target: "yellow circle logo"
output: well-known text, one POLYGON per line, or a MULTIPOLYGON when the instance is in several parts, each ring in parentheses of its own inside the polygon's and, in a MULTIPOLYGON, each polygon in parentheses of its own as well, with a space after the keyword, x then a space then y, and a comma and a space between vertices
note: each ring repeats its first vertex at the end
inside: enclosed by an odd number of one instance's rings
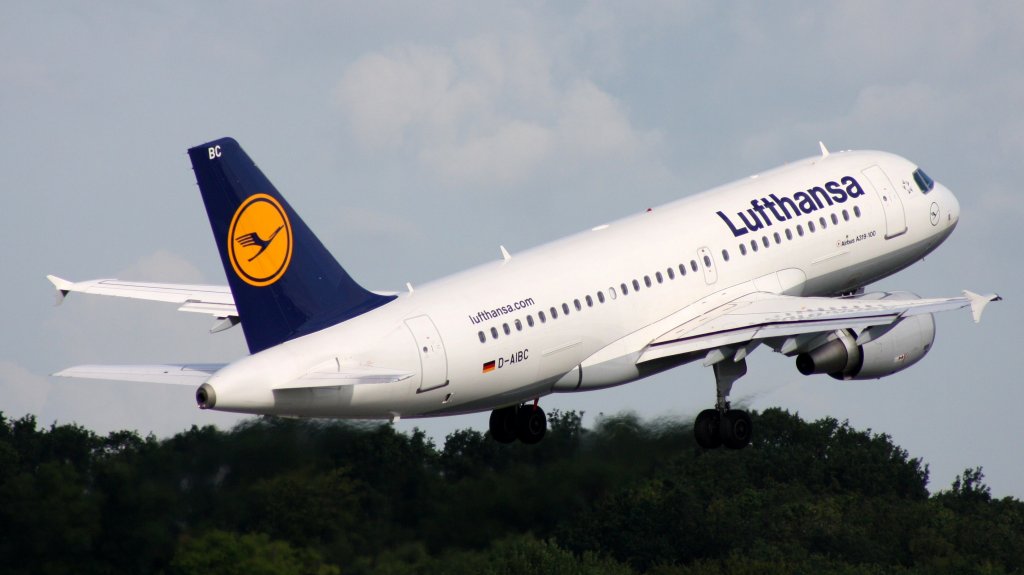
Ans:
POLYGON ((262 287, 270 285, 277 281, 287 269, 292 255, 293 241, 292 230, 287 215, 278 201, 266 194, 255 194, 246 199, 236 211, 231 222, 227 239, 229 260, 236 274, 245 282, 256 287, 262 287))

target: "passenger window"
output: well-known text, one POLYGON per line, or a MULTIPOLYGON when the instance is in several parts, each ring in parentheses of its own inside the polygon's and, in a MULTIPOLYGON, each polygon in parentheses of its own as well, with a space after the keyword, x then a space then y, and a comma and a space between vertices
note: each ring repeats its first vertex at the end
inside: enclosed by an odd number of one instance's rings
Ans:
POLYGON ((786 227, 785 232, 785 233, 787 240, 791 240, 793 239, 793 235, 791 229, 787 228, 786 227))
POLYGON ((503 326, 503 330, 505 334, 505 335, 509 335, 511 331, 509 325, 510 324, 504 323, 503 326))
POLYGON ((842 212, 843 217, 844 221, 849 221, 850 219, 849 212, 845 209, 843 209, 842 212))
POLYGON ((517 331, 522 331, 523 327, 523 326, 522 322, 518 319, 517 318, 514 322, 517 331))
POLYGON ((528 326, 532 328, 532 327, 536 326, 533 318, 531 314, 526 316, 528 326))
POLYGON ((832 214, 831 215, 831 220, 834 225, 837 225, 838 223, 838 218, 836 214, 834 213, 832 214))
POLYGON ((812 233, 814 233, 816 230, 815 226, 813 221, 809 221, 808 226, 808 230, 812 233))
POLYGON ((796 230, 797 228, 797 233, 801 238, 804 234, 804 233, 802 225, 798 224, 796 230))
POLYGON ((683 264, 679 264, 678 268, 680 273, 681 277, 686 275, 686 268, 683 264))
POLYGON ((486 337, 483 331, 479 331, 478 334, 479 339, 481 343, 487 342, 486 341, 486 337))
POLYGON ((628 295, 628 289, 626 284, 624 283, 620 284, 620 286, 623 295, 628 295))
POLYGON ((588 294, 585 298, 586 302, 588 307, 593 307, 593 298, 589 295, 588 294))
POLYGON ((741 243, 740 245, 739 243, 739 250, 741 254, 741 255, 745 256, 747 253, 746 245, 741 243))
POLYGON ((698 270, 698 265, 696 261, 697 260, 691 260, 690 265, 691 268, 693 272, 697 272, 698 270))
POLYGON ((723 248, 722 252, 722 256, 724 261, 728 262, 729 260, 729 254, 727 250, 723 248))
POLYGON ((617 295, 616 291, 613 287, 609 287, 609 294, 612 300, 613 300, 617 299, 617 295))
POLYGON ((490 332, 493 340, 498 338, 498 332, 495 326, 490 328, 490 332))
POLYGON ((546 323, 546 317, 544 312, 540 311, 539 313, 538 311, 538 317, 541 323, 546 323))
POLYGON ((819 222, 822 230, 827 229, 827 223, 824 217, 823 216, 819 218, 819 222))
POLYGON ((567 303, 563 303, 562 306, 563 315, 567 316, 570 312, 569 307, 567 303))
POLYGON ((756 240, 751 240, 750 244, 753 252, 757 252, 759 248, 758 249, 758 244, 756 240))
POLYGON ((709 256, 705 255, 703 257, 703 261, 705 265, 706 268, 710 268, 712 266, 712 262, 709 256))
POLYGON ((557 319, 558 315, 557 309, 555 307, 551 307, 549 311, 552 319, 557 319))
POLYGON ((762 243, 765 248, 771 247, 770 246, 770 242, 767 236, 762 236, 762 243))
POLYGON ((776 244, 781 244, 781 238, 779 233, 778 232, 774 232, 773 237, 775 241, 776 244))
POLYGON ((861 216, 861 211, 859 207, 860 206, 855 206, 854 209, 854 213, 855 217, 860 218, 861 216))
POLYGON ((632 279, 632 285, 634 289, 634 293, 635 292, 639 291, 639 284, 638 280, 634 279, 633 281, 632 279))
POLYGON ((660 271, 655 273, 655 278, 656 280, 659 284, 663 283, 663 276, 660 271))
POLYGON ((668 276, 670 280, 674 280, 675 278, 675 274, 673 268, 669 267, 666 271, 668 276))
POLYGON ((574 302, 574 307, 575 307, 577 311, 581 311, 582 307, 581 303, 579 299, 575 299, 574 302))
POLYGON ((652 286, 652 282, 650 276, 645 275, 644 278, 644 282, 645 286, 649 288, 652 286))
POLYGON ((602 291, 598 291, 597 294, 598 301, 603 304, 606 300, 604 295, 602 291))

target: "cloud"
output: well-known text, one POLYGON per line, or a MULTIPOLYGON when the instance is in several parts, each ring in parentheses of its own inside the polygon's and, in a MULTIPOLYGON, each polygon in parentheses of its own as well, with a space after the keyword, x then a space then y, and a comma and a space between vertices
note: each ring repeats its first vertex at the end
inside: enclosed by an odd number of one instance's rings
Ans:
POLYGON ((483 182, 512 183, 534 171, 546 158, 552 146, 554 136, 551 130, 537 124, 516 120, 512 120, 496 128, 496 132, 484 134, 447 145, 428 148, 421 151, 420 160, 430 167, 447 182, 455 184, 463 182, 483 182))
POLYGON ((347 112, 356 136, 362 144, 372 148, 384 148, 400 146, 404 143, 407 130, 415 124, 428 122, 434 111, 453 95, 452 85, 455 65, 450 55, 440 50, 422 47, 403 47, 389 54, 371 53, 359 59, 346 70, 337 90, 337 101, 347 112))
POLYGON ((404 151, 414 153, 424 171, 448 185, 516 184, 566 162, 627 161, 659 146, 661 139, 657 131, 634 128, 624 104, 574 68, 557 62, 571 57, 571 51, 555 54, 557 41, 550 46, 534 38, 519 36, 485 36, 457 42, 452 47, 406 46, 362 56, 348 67, 336 88, 336 103, 348 120, 359 144, 370 150, 393 152, 404 151))
POLYGON ((7 418, 15 418, 27 414, 37 414, 41 412, 46 404, 50 389, 50 384, 46 377, 39 376, 10 360, 0 360, 0 395, 3 399, 0 410, 7 418))
POLYGON ((202 273, 187 259, 177 254, 164 250, 158 250, 139 259, 129 267, 118 273, 119 279, 155 282, 165 282, 198 284, 205 283, 202 273))

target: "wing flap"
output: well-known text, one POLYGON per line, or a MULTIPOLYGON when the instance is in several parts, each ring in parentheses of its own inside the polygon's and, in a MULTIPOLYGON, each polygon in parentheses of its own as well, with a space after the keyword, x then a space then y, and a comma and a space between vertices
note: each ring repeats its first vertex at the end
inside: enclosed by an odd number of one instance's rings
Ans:
POLYGON ((148 365, 81 365, 65 369, 51 375, 59 377, 121 381, 198 386, 208 380, 215 373, 226 364, 150 364, 148 365))

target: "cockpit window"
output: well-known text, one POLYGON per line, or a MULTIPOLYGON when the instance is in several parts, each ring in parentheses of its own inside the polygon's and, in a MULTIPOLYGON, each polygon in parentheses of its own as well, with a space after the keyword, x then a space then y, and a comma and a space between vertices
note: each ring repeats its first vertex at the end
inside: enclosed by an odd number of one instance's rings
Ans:
POLYGON ((915 181, 922 192, 926 194, 934 188, 935 183, 923 170, 919 168, 913 174, 915 181))

